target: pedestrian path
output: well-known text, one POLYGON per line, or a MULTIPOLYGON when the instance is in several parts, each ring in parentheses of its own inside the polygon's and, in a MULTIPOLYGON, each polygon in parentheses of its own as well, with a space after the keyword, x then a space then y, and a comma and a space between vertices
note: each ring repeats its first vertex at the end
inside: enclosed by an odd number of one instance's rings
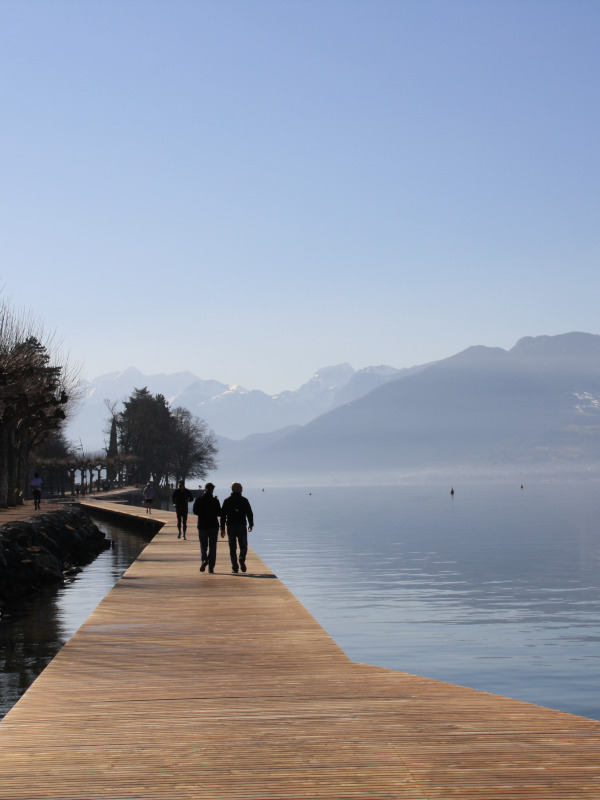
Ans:
MULTIPOLYGON (((10 522, 23 521, 34 518, 42 514, 49 513, 58 509, 65 504, 69 505, 73 503, 78 503, 80 498, 77 498, 69 496, 65 497, 56 496, 49 498, 42 498, 40 509, 35 509, 33 500, 26 500, 19 505, 7 507, 0 507, 0 527, 10 522)), ((94 503, 97 497, 103 500, 117 498, 121 496, 131 495, 135 491, 135 487, 130 486, 120 489, 113 489, 109 494, 101 493, 88 495, 88 498, 94 503)), ((141 488, 139 492, 141 498, 141 488)))
MULTIPOLYGON (((251 549, 246 574, 231 575, 226 543, 220 541, 215 574, 201 573, 196 532, 178 541, 173 512, 153 510, 152 519, 164 525, 115 587, 0 724, 0 799, 97 800, 103 799, 252 800, 312 798, 386 800, 500 800, 600 798, 600 726, 598 722, 429 679, 352 662, 251 549)), ((98 504, 115 513, 145 517, 145 509, 94 499, 81 504, 90 510, 98 504)))

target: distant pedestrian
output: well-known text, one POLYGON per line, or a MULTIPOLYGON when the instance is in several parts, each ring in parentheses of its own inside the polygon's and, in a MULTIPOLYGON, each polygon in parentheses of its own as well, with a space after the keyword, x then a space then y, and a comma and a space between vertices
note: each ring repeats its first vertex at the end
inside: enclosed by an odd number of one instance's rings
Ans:
POLYGON ((151 514, 152 505, 155 494, 155 489, 149 481, 143 491, 143 497, 146 509, 147 510, 147 514, 151 514))
POLYGON ((253 529, 253 513, 249 501, 242 494, 243 488, 240 483, 234 482, 231 487, 232 491, 231 495, 225 499, 222 505, 221 522, 221 530, 222 536, 227 527, 231 563, 233 572, 238 573, 239 569, 246 573, 246 559, 248 546, 247 533, 253 529), (237 549, 239 544, 239 560, 237 549))
POLYGON ((173 492, 172 499, 176 511, 178 534, 178 538, 186 539, 187 522, 188 512, 188 503, 193 500, 193 495, 185 486, 185 482, 181 479, 177 489, 173 492))
POLYGON ((219 519, 221 515, 221 506, 217 497, 213 495, 215 485, 207 482, 203 494, 196 498, 193 507, 193 512, 198 518, 197 523, 201 554, 201 562, 200 571, 204 572, 208 565, 208 572, 213 574, 216 561, 217 545, 219 529, 219 519))
POLYGON ((30 482, 30 487, 32 491, 34 502, 34 509, 38 510, 40 509, 42 493, 43 481, 38 472, 35 472, 33 477, 30 482))

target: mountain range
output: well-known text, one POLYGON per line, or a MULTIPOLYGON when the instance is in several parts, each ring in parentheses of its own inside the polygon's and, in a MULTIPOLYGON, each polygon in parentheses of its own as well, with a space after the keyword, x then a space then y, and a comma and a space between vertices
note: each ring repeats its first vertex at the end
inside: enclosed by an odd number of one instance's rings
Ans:
POLYGON ((153 395, 162 394, 172 407, 184 407, 207 423, 208 427, 219 435, 235 441, 254 434, 269 433, 292 426, 303 425, 329 410, 360 397, 378 386, 403 375, 408 375, 422 367, 398 369, 387 366, 375 366, 355 371, 348 363, 319 369, 300 389, 270 395, 258 390, 248 390, 238 385, 230 386, 214 380, 204 380, 190 372, 167 374, 144 375, 134 367, 100 376, 91 381, 83 381, 79 387, 81 397, 77 414, 65 430, 68 438, 89 452, 103 449, 108 436, 106 430, 110 414, 106 403, 116 404, 116 409, 121 410, 123 401, 128 399, 135 389, 146 387, 153 395))
POLYGON ((268 437, 254 436, 240 443, 221 442, 221 468, 230 475, 250 476, 254 482, 345 483, 387 483, 434 472, 467 473, 502 472, 517 475, 538 471, 597 470, 600 465, 600 336, 582 333, 522 338, 511 350, 477 346, 397 378, 321 416, 299 428, 268 437))
POLYGON ((525 337, 510 350, 476 345, 443 360, 403 370, 386 367, 373 367, 356 372, 347 364, 321 369, 297 391, 272 396, 199 379, 189 373, 146 377, 131 369, 92 382, 79 419, 105 408, 101 398, 125 399, 135 387, 148 386, 150 391, 163 393, 175 405, 183 405, 208 422, 218 435, 220 473, 226 481, 234 478, 261 484, 335 482, 354 483, 393 482, 406 476, 448 470, 455 472, 507 469, 517 473, 540 469, 595 469, 600 463, 600 336, 586 333, 569 333, 556 336, 525 337))

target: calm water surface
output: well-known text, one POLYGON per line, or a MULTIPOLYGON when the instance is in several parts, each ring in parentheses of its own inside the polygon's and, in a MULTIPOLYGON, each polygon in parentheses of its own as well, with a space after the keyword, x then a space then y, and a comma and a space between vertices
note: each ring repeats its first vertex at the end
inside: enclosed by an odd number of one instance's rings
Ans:
POLYGON ((439 679, 600 719, 600 486, 599 482, 563 483, 559 481, 527 485, 457 485, 453 497, 448 486, 412 486, 369 488, 282 489, 248 492, 258 523, 250 538, 254 548, 353 660, 439 679))
MULTIPOLYGON (((435 678, 600 719, 600 482, 590 481, 579 483, 558 481, 524 485, 455 485, 456 493, 451 498, 448 486, 247 490, 257 523, 249 543, 353 660, 435 678)), ((38 598, 0 621, 0 715, 6 712, 93 610, 147 543, 145 537, 101 523, 115 544, 58 593, 38 598)), ((229 492, 216 487, 221 500, 229 492)))

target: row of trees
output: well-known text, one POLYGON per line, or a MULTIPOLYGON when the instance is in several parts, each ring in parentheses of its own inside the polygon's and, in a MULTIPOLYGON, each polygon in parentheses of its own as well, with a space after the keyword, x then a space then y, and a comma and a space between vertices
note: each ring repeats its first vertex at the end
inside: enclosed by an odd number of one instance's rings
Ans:
POLYGON ((100 490, 105 483, 121 486, 125 483, 144 483, 151 479, 158 486, 165 487, 178 480, 196 477, 203 478, 216 467, 215 456, 217 451, 214 434, 208 430, 206 424, 184 408, 171 409, 163 395, 152 395, 145 388, 136 390, 123 405, 123 410, 117 411, 117 404, 106 403, 110 413, 107 431, 109 438, 108 446, 102 451, 86 453, 82 445, 73 446, 65 438, 61 430, 57 430, 34 450, 32 458, 37 469, 43 473, 45 489, 53 494, 77 493, 83 491, 100 490))
POLYGON ((147 389, 136 389, 119 413, 110 403, 109 444, 104 452, 86 454, 81 444, 74 446, 66 440, 63 431, 65 420, 75 412, 80 401, 79 370, 62 357, 52 338, 44 335, 40 325, 27 316, 17 313, 4 301, 0 301, 0 507, 14 506, 27 491, 33 468, 43 474, 46 488, 61 494, 75 492, 77 478, 80 486, 100 485, 101 472, 110 482, 154 480, 159 485, 168 485, 171 479, 202 478, 215 467, 215 438, 204 423, 184 408, 171 409, 162 395, 152 396, 147 389))
POLYGON ((15 505, 27 484, 33 451, 57 431, 77 402, 77 374, 59 354, 51 339, 45 338, 39 325, 28 317, 18 314, 5 303, 0 302, 0 507, 15 505))

